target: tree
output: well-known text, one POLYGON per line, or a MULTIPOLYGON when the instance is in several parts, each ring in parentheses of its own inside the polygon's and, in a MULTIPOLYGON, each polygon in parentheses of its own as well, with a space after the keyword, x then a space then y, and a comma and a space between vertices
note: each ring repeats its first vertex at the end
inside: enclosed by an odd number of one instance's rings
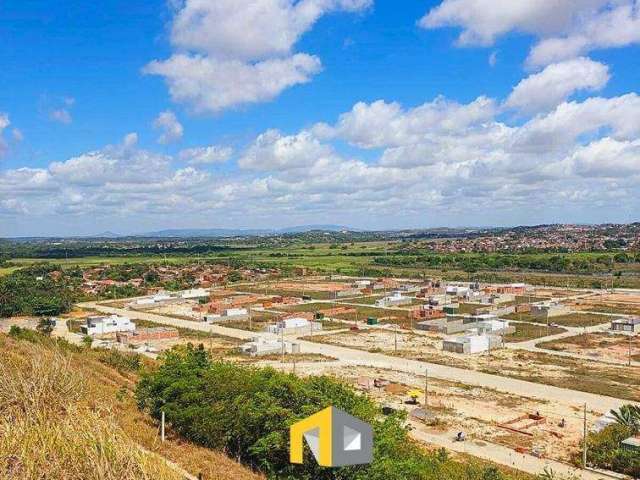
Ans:
POLYGON ((37 327, 35 328, 42 334, 48 336, 51 334, 55 326, 55 320, 50 318, 41 318, 38 323, 37 327))
POLYGON ((93 338, 91 336, 87 335, 85 335, 84 337, 83 335, 82 341, 83 345, 87 348, 91 348, 93 342, 93 338))
POLYGON ((630 429, 634 433, 638 433, 640 430, 640 407, 635 405, 627 404, 629 405, 624 405, 618 410, 611 410, 611 413, 616 420, 617 423, 626 427, 630 429))

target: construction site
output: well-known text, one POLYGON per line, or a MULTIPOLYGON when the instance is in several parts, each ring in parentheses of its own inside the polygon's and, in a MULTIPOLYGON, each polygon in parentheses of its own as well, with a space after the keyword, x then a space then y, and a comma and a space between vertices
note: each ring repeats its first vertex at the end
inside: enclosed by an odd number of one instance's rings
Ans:
MULTIPOLYGON (((464 448, 485 459, 513 466, 524 459, 558 462, 560 469, 574 461, 581 448, 585 423, 593 428, 617 405, 640 398, 639 338, 612 329, 615 321, 629 322, 631 317, 574 309, 572 303, 592 298, 595 292, 529 287, 521 284, 501 285, 457 284, 452 289, 444 282, 416 280, 302 277, 285 281, 251 282, 208 289, 205 297, 184 298, 178 293, 156 295, 157 301, 133 299, 83 306, 106 313, 130 315, 140 328, 175 327, 179 337, 144 341, 153 356, 179 343, 200 342, 217 358, 272 367, 301 375, 330 375, 345 381, 378 401, 385 411, 406 410, 412 436, 425 444, 460 449, 456 435, 465 436, 464 448), (402 298, 401 304, 378 306, 383 298, 402 298), (560 315, 552 308, 561 303, 560 315), (464 308, 470 304, 482 308, 464 308)), ((607 301, 622 299, 613 293, 607 301)))

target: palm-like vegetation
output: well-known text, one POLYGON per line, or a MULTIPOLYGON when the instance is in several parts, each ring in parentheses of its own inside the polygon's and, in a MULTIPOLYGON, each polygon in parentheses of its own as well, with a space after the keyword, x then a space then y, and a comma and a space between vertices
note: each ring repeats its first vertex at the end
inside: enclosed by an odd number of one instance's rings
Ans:
POLYGON ((623 406, 618 410, 611 410, 611 413, 616 420, 616 422, 632 430, 634 434, 640 432, 640 406, 628 404, 623 406))

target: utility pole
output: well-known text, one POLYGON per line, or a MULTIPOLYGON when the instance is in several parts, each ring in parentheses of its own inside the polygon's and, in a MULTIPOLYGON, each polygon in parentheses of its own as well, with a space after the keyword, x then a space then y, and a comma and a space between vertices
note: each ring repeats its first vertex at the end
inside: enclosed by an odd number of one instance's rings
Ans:
POLYGON ((285 351, 284 334, 284 325, 285 327, 284 320, 281 326, 281 345, 282 349, 281 350, 282 354, 282 358, 281 363, 284 364, 285 351))
POLYGON ((584 412, 583 435, 583 468, 586 469, 587 467, 587 405, 585 402, 584 407, 584 412))
POLYGON ((397 353, 397 330, 398 326, 396 322, 394 330, 394 352, 397 353))
POLYGON ((161 415, 161 441, 164 442, 165 440, 165 414, 164 410, 162 410, 161 415))
POLYGON ((428 373, 428 369, 425 369, 425 398, 424 409, 425 413, 426 413, 428 406, 428 378, 429 380, 428 373))

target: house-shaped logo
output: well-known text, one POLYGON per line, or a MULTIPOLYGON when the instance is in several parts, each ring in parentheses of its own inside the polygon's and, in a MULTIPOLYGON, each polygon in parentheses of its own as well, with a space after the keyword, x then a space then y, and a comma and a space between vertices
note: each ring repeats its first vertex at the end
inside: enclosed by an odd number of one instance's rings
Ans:
POLYGON ((370 425, 334 407, 328 407, 290 427, 290 462, 299 464, 303 463, 303 438, 305 439, 319 465, 327 467, 337 467, 371 463, 373 455, 373 431, 370 425))

